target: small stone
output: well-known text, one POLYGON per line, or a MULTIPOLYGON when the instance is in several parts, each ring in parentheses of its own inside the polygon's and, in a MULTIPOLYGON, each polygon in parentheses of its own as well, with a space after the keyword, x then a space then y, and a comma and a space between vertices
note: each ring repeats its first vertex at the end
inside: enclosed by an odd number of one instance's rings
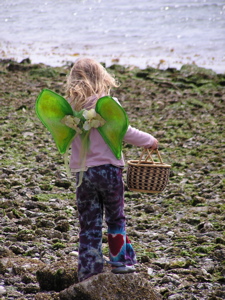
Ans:
POLYGON ((180 294, 172 294, 174 295, 170 295, 168 298, 168 300, 180 300, 184 299, 182 295, 180 294))
POLYGON ((155 211, 154 207, 151 205, 145 205, 144 209, 145 213, 154 213, 155 211))
POLYGON ((166 234, 171 237, 173 237, 175 233, 172 231, 168 231, 166 234))
POLYGON ((31 294, 35 294, 40 291, 40 288, 38 284, 36 283, 30 283, 26 285, 25 285, 24 289, 23 289, 26 294, 33 293, 31 294))
POLYGON ((0 258, 3 257, 7 257, 12 255, 12 251, 6 247, 0 246, 0 258))
POLYGON ((152 268, 148 268, 147 273, 148 271, 148 275, 152 276, 154 274, 154 270, 152 268))
POLYGON ((79 253, 77 251, 73 251, 69 253, 72 257, 73 256, 78 257, 79 253))
POLYGON ((57 230, 61 232, 65 232, 69 231, 70 227, 69 222, 66 220, 61 220, 57 222, 57 227, 56 225, 55 230, 57 230))
POLYGON ((67 189, 71 186, 71 182, 66 179, 60 179, 62 180, 57 180, 55 181, 55 185, 58 187, 62 187, 66 189, 67 189))
POLYGON ((0 286, 0 295, 2 295, 6 294, 6 290, 4 286, 0 286))

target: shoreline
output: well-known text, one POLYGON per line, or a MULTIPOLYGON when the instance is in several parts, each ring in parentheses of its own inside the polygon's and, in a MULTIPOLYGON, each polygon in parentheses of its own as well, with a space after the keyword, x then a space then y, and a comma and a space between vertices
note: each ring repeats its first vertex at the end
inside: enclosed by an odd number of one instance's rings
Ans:
POLYGON ((192 57, 189 56, 185 57, 173 55, 145 56, 139 56, 131 55, 127 56, 123 55, 97 55, 86 53, 63 54, 54 52, 46 52, 42 54, 34 53, 32 54, 25 50, 23 54, 7 53, 3 49, 0 53, 0 60, 4 60, 8 59, 14 60, 18 63, 25 59, 29 58, 32 64, 37 64, 42 63, 47 65, 51 67, 62 67, 69 64, 73 63, 77 58, 82 57, 89 57, 97 60, 105 64, 107 68, 114 64, 118 64, 125 67, 136 67, 140 69, 145 69, 149 67, 155 68, 161 70, 165 70, 169 68, 174 68, 179 71, 183 65, 187 64, 194 65, 202 68, 211 70, 219 74, 225 74, 225 60, 218 58, 217 60, 213 57, 206 57, 204 58, 199 55, 195 55, 192 57))

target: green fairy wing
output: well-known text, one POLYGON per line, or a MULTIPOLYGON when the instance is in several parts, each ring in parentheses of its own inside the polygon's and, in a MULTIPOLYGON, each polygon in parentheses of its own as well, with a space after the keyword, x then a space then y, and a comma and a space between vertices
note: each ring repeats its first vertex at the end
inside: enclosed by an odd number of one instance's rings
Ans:
POLYGON ((61 120, 67 115, 73 115, 73 111, 69 103, 61 96, 48 89, 44 89, 39 95, 36 101, 35 109, 38 117, 44 125, 51 133, 59 151, 62 154, 64 154, 71 143, 76 133, 75 130, 61 123, 61 120))
MULTIPOLYGON (((50 131, 60 153, 64 155, 76 134, 76 131, 61 122, 66 115, 76 116, 77 112, 73 111, 69 103, 61 96, 48 89, 44 89, 37 98, 35 107, 37 115, 46 128, 50 131)), ((110 96, 105 96, 97 100, 95 111, 107 122, 102 126, 97 128, 104 140, 106 142, 117 159, 121 159, 122 142, 127 130, 129 124, 127 115, 123 108, 110 96)))
POLYGON ((103 138, 105 142, 106 142, 117 159, 121 159, 122 142, 128 128, 129 123, 127 115, 123 108, 110 96, 105 96, 97 100, 95 111, 107 122, 105 124, 97 129, 103 138))

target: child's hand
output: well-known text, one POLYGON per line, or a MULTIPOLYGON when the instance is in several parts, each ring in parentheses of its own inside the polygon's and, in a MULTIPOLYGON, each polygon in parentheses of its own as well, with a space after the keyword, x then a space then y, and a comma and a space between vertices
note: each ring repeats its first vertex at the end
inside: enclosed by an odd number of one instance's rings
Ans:
POLYGON ((154 150, 158 148, 158 140, 156 139, 154 139, 154 143, 153 144, 149 149, 150 149, 154 150))

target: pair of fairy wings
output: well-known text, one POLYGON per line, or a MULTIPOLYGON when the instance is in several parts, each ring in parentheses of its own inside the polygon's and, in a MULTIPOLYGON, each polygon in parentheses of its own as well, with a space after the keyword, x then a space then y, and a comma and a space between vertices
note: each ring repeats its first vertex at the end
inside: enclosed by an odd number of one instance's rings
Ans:
MULTIPOLYGON (((63 97, 52 91, 44 88, 37 98, 35 107, 37 115, 45 127, 50 131, 58 149, 61 154, 64 154, 70 145, 76 134, 75 130, 62 123, 61 120, 67 115, 75 116, 75 113, 68 102, 63 97)), ((105 96, 97 100, 95 111, 105 120, 105 124, 97 129, 117 159, 121 159, 122 143, 123 139, 129 124, 127 115, 123 108, 110 96, 105 96)))

